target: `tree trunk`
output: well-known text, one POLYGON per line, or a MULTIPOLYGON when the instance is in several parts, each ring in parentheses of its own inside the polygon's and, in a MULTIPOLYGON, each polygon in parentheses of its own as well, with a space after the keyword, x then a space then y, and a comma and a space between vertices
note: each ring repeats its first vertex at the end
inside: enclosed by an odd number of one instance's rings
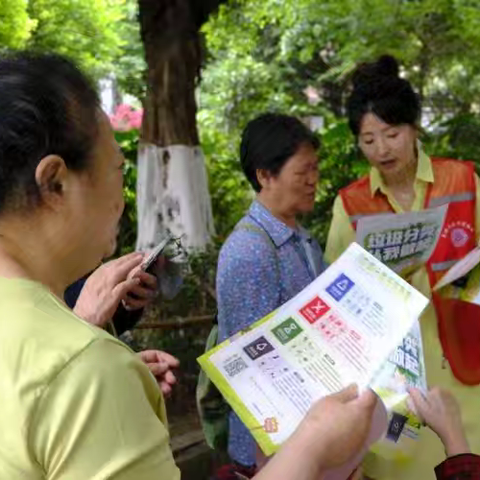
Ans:
POLYGON ((196 111, 195 90, 201 66, 202 55, 198 21, 188 0, 139 0, 139 17, 148 71, 147 76, 147 93, 144 103, 144 115, 138 160, 137 202, 138 206, 138 226, 137 249, 151 248, 167 228, 176 236, 182 236, 187 247, 204 248, 213 233, 213 222, 204 159, 200 148, 196 123, 196 111))

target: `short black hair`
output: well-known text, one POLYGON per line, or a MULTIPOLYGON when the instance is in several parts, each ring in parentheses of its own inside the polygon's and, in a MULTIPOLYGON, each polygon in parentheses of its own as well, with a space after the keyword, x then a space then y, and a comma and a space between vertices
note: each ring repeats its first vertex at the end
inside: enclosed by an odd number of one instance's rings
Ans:
POLYGON ((257 169, 263 169, 274 175, 278 175, 285 164, 298 150, 304 144, 311 145, 314 150, 318 150, 320 144, 319 140, 311 130, 297 118, 287 115, 272 113, 265 113, 249 122, 243 132, 240 147, 240 159, 242 168, 248 180, 256 192, 260 192, 262 187, 258 181, 257 174, 257 169))
POLYGON ((0 215, 7 209, 31 206, 38 203, 40 196, 35 180, 35 170, 42 158, 52 153, 63 158, 68 169, 79 171, 87 169, 91 153, 95 145, 98 132, 98 109, 100 104, 98 94, 90 82, 72 62, 61 56, 53 54, 37 54, 26 52, 20 52, 0 58, 0 215))
POLYGON ((376 62, 360 64, 352 75, 353 90, 347 101, 347 109, 350 128, 354 135, 358 136, 362 119, 366 113, 372 113, 389 125, 396 125, 409 124, 416 127, 421 115, 421 103, 419 98, 408 81, 399 76, 399 64, 393 56, 383 55, 376 62))

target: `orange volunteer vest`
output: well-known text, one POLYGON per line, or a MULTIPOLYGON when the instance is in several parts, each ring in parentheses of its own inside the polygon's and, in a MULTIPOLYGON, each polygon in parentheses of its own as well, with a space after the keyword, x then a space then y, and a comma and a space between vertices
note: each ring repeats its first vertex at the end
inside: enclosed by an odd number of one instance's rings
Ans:
MULTIPOLYGON (((449 268, 462 258, 476 246, 475 229, 476 186, 474 165, 470 162, 463 162, 449 159, 433 158, 432 163, 434 183, 429 184, 425 198, 424 209, 448 205, 445 222, 437 245, 426 266, 431 287, 433 287, 449 268)), ((437 314, 439 335, 444 353, 456 378, 466 385, 480 384, 480 306, 455 299, 442 298, 438 293, 432 293, 432 301, 437 314)), ((385 195, 378 190, 372 197, 369 176, 365 176, 339 192, 345 209, 355 230, 358 222, 362 217, 385 213, 394 213, 385 195)))

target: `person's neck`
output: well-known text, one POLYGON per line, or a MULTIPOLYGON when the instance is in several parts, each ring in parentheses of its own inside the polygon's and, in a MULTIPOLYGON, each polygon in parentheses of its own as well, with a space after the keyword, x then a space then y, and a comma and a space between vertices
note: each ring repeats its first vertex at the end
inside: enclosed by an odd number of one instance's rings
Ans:
POLYGON ((45 235, 45 230, 34 224, 28 226, 19 222, 12 222, 0 222, 0 276, 8 278, 22 278, 41 283, 57 296, 62 299, 66 287, 75 280, 70 277, 66 268, 67 262, 66 256, 60 253, 58 238, 56 240, 49 235, 45 235))
POLYGON ((279 206, 278 202, 271 198, 267 195, 262 195, 262 192, 258 193, 256 198, 258 202, 268 209, 273 216, 279 220, 292 229, 296 229, 297 225, 296 216, 287 212, 283 211, 279 206))
POLYGON ((417 168, 418 162, 416 156, 408 163, 402 171, 394 175, 390 176, 382 176, 385 183, 387 187, 393 190, 402 191, 408 191, 413 190, 417 172, 417 168))

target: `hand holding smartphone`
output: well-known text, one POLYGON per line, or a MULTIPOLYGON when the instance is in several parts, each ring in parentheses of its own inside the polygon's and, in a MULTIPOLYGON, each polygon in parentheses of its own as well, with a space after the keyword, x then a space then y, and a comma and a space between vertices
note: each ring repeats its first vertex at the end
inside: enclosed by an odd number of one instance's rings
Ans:
POLYGON ((168 244, 174 238, 170 233, 165 237, 161 241, 141 264, 141 269, 148 273, 152 273, 153 268, 155 263, 163 252, 168 244))
MULTIPOLYGON (((155 264, 160 256, 164 251, 166 247, 173 238, 171 234, 167 234, 160 242, 143 261, 140 266, 141 271, 147 273, 156 277, 154 272, 155 268, 155 264)), ((133 300, 139 300, 140 298, 138 295, 132 292, 127 293, 127 297, 133 300)), ((127 306, 124 299, 124 307, 128 307, 127 306)), ((146 286, 142 283, 141 288, 146 286)))

